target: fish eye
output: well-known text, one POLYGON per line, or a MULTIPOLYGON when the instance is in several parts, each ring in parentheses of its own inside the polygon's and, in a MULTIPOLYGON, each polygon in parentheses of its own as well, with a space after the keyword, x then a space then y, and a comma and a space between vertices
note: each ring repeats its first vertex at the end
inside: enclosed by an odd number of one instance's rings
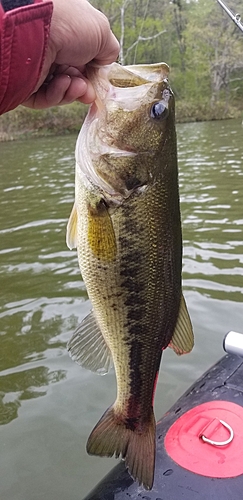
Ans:
POLYGON ((163 119, 167 118, 169 112, 167 107, 166 107, 162 101, 160 101, 155 103, 154 103, 151 108, 151 117, 155 119, 163 119))

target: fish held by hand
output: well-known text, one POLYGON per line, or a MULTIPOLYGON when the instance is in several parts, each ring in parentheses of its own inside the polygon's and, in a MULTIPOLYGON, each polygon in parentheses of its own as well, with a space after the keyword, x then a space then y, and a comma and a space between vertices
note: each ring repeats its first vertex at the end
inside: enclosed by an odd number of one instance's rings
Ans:
POLYGON ((147 489, 152 489, 154 477, 155 449, 155 421, 153 409, 153 400, 162 352, 169 345, 178 354, 190 352, 193 346, 193 336, 191 323, 181 288, 182 245, 179 199, 174 108, 174 98, 168 82, 169 67, 164 63, 149 65, 122 66, 114 63, 103 67, 90 66, 88 75, 96 91, 97 99, 90 109, 77 141, 76 155, 75 201, 67 229, 67 243, 70 248, 77 247, 80 268, 93 309, 89 316, 85 318, 68 343, 68 349, 72 358, 83 366, 99 373, 107 373, 113 361, 117 380, 117 395, 115 403, 108 409, 90 434, 87 444, 87 453, 103 456, 122 456, 132 477, 147 489))

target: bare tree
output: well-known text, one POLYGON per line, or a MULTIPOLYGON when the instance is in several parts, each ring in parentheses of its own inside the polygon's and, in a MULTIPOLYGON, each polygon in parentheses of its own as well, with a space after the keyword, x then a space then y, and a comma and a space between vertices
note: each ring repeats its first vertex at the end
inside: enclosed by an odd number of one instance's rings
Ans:
MULTIPOLYGON (((127 7, 133 3, 131 0, 124 0, 120 8, 120 21, 121 25, 120 48, 120 53, 119 58, 122 65, 124 65, 129 54, 133 49, 135 49, 133 61, 133 64, 135 64, 137 55, 137 47, 140 42, 149 41, 153 40, 157 38, 167 31, 166 30, 162 30, 155 34, 147 37, 141 36, 144 28, 144 24, 147 16, 150 0, 147 0, 145 7, 141 26, 140 27, 139 33, 135 41, 124 51, 125 43, 125 16, 127 7)), ((137 5, 135 5, 136 9, 137 11, 137 5)))

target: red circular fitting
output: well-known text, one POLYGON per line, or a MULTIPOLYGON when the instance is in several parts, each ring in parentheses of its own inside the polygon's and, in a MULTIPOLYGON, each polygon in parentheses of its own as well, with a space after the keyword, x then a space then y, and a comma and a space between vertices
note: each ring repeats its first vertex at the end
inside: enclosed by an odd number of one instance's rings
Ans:
POLYGON ((236 404, 225 401, 213 401, 199 405, 193 408, 181 416, 169 429, 165 437, 165 448, 168 455, 178 464, 182 467, 190 471, 204 476, 218 478, 226 478, 235 477, 243 474, 243 408, 236 404), (206 443, 203 439, 204 435, 206 439, 206 443), (211 440, 214 444, 210 444, 211 440))

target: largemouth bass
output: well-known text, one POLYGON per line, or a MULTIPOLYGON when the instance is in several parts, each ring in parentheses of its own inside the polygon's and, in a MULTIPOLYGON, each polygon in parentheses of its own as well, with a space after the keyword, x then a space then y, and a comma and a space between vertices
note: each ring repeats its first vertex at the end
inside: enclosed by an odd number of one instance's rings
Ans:
POLYGON ((77 329, 68 345, 71 357, 86 368, 103 373, 107 372, 113 359, 117 382, 117 397, 115 402, 105 413, 89 436, 87 444, 87 453, 102 456, 122 456, 132 477, 147 489, 151 489, 153 484, 155 455, 155 420, 153 410, 153 398, 163 349, 169 345, 179 354, 189 352, 193 346, 192 328, 181 288, 182 244, 178 184, 176 137, 174 110, 174 98, 168 82, 168 66, 164 63, 149 65, 122 66, 114 63, 105 67, 90 67, 89 75, 97 94, 96 102, 91 106, 77 142, 76 154, 75 202, 69 221, 67 231, 67 243, 70 248, 77 247, 80 268, 93 309, 77 329))

